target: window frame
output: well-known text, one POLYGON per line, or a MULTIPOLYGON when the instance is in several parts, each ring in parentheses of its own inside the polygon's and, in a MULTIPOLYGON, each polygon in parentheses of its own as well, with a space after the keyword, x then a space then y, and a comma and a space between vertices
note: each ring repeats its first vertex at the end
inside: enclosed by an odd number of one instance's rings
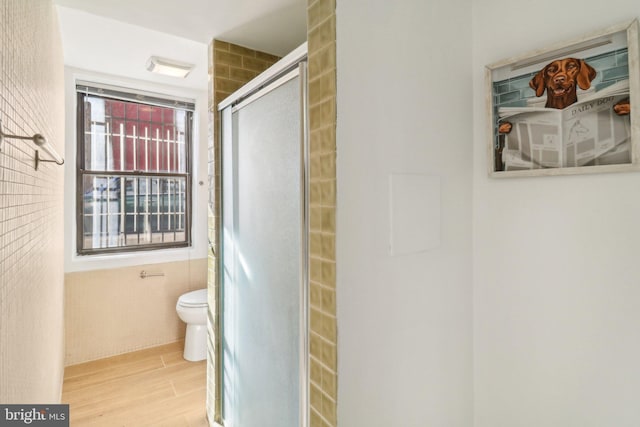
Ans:
POLYGON ((75 251, 76 255, 81 257, 97 255, 119 254, 185 248, 192 248, 193 204, 193 157, 195 104, 178 101, 173 102, 170 97, 154 94, 148 97, 148 91, 143 94, 135 90, 122 88, 103 90, 99 84, 96 90, 92 85, 78 82, 75 87, 76 97, 76 145, 76 191, 75 198, 76 234, 75 251), (125 171, 107 170, 97 171, 85 169, 85 122, 84 117, 85 111, 84 98, 88 95, 110 100, 116 100, 156 106, 184 109, 186 114, 185 137, 185 164, 186 172, 182 173, 150 171, 125 171), (121 246, 105 248, 88 249, 84 247, 84 213, 83 180, 85 176, 110 176, 144 178, 180 178, 185 180, 185 223, 184 227, 185 241, 171 242, 150 243, 132 246, 121 246))

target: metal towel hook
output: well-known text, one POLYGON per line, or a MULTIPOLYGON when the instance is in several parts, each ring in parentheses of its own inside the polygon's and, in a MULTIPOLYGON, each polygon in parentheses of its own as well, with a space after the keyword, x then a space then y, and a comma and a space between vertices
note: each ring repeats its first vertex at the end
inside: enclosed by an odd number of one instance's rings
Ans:
POLYGON ((44 136, 40 134, 36 134, 30 137, 28 136, 13 135, 4 133, 2 125, 2 121, 0 118, 0 151, 2 151, 2 147, 5 139, 30 140, 38 147, 48 153, 53 159, 44 159, 40 157, 38 149, 35 152, 35 163, 34 167, 37 171, 40 162, 51 162, 60 165, 64 165, 64 160, 46 140, 44 136))

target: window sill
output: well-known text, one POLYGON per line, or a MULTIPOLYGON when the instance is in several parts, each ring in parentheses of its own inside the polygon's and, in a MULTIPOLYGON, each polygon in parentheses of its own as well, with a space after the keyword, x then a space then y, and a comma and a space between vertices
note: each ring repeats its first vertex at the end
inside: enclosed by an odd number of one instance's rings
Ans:
POLYGON ((198 259, 207 257, 206 249, 193 247, 180 248, 160 249, 149 251, 141 251, 117 253, 105 254, 83 255, 73 254, 66 263, 65 268, 65 273, 74 272, 121 268, 141 265, 165 263, 172 262, 198 259))

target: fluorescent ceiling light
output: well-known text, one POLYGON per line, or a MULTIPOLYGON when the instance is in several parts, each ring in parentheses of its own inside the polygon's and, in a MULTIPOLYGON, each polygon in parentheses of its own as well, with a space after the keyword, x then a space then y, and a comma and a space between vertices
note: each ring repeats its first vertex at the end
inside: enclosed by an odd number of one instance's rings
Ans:
POLYGON ((193 69, 194 65, 164 58, 153 56, 151 56, 147 62, 146 66, 148 71, 160 74, 174 77, 185 78, 190 72, 193 69))

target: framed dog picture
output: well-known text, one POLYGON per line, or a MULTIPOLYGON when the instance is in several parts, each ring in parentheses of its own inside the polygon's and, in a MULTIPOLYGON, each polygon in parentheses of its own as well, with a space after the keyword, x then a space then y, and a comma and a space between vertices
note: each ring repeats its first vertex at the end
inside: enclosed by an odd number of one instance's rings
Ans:
POLYGON ((490 116, 488 122, 488 144, 489 176, 496 177, 553 175, 640 170, 640 78, 638 21, 634 20, 596 33, 520 56, 501 61, 486 67, 487 105, 490 116))

